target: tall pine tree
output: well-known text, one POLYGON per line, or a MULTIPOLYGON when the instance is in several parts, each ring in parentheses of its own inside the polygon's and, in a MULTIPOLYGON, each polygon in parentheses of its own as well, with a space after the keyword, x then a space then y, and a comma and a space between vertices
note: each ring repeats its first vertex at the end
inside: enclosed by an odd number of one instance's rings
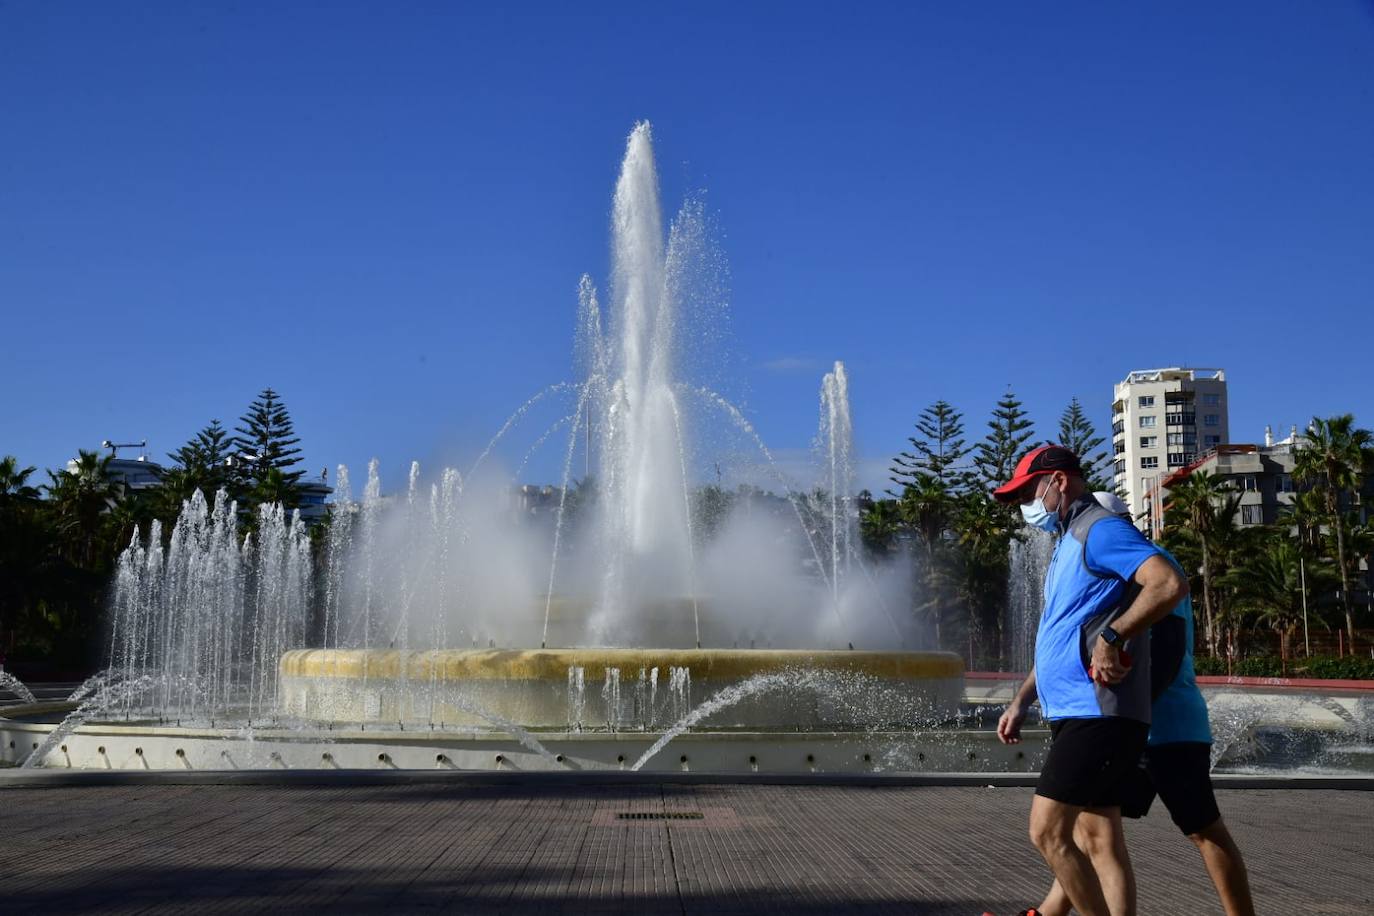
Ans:
POLYGON ((973 458, 979 481, 985 491, 1010 479, 1016 464, 1034 437, 1034 425, 1010 386, 998 403, 988 424, 988 434, 974 449, 973 458))
POLYGON ((234 448, 233 441, 218 419, 214 419, 182 447, 168 454, 174 465, 186 471, 202 473, 209 476, 222 475, 226 459, 234 448))
POLYGON ((1099 451, 1105 440, 1096 434, 1095 428, 1083 410, 1078 398, 1074 397, 1060 418, 1058 443, 1072 450, 1079 458, 1085 480, 1090 490, 1115 492, 1115 485, 1108 470, 1112 466, 1105 451, 1099 451))
POLYGON ((894 458, 894 466, 890 468, 890 480, 898 486, 900 492, 917 485, 920 477, 926 475, 934 478, 948 490, 956 490, 962 473, 961 461, 968 453, 964 432, 962 414, 946 401, 939 400, 921 412, 916 424, 919 437, 908 438, 912 450, 902 452, 894 458))
POLYGON ((190 498, 194 492, 199 491, 210 501, 220 488, 227 488, 236 499, 240 494, 226 461, 233 451, 233 441, 217 418, 176 451, 167 454, 174 464, 163 473, 159 487, 153 495, 153 510, 155 515, 169 523, 175 520, 180 511, 183 501, 190 498))
MULTIPOLYGON (((234 457, 251 488, 258 488, 268 481, 270 471, 279 471, 281 480, 293 489, 304 472, 291 470, 299 461, 299 440, 294 434, 294 428, 288 412, 278 393, 269 387, 264 389, 241 418, 232 441, 234 457)), ((272 479, 279 490, 280 484, 274 474, 272 479)))

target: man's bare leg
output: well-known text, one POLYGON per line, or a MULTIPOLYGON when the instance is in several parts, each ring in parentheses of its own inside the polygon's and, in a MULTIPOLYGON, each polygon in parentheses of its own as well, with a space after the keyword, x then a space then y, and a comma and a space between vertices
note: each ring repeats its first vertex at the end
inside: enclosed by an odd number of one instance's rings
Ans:
MULTIPOLYGON (((1083 811, 1076 820, 1074 830, 1074 842, 1089 858, 1100 882, 1111 916, 1129 916, 1136 912, 1136 887, 1118 808, 1091 808, 1083 811)), ((1044 916, 1068 916, 1072 905, 1057 878, 1038 909, 1044 916)))
POLYGON ((1215 886, 1227 916, 1254 916, 1254 908, 1245 865, 1239 849, 1227 829, 1222 819, 1219 818, 1210 825, 1197 833, 1189 835, 1201 853, 1208 872, 1215 886))
POLYGON ((1085 809, 1036 795, 1033 799, 1030 817, 1030 838, 1049 866, 1069 900, 1082 916, 1113 916, 1108 907, 1101 884, 1089 858, 1078 847, 1074 839, 1075 824, 1079 816, 1085 809))

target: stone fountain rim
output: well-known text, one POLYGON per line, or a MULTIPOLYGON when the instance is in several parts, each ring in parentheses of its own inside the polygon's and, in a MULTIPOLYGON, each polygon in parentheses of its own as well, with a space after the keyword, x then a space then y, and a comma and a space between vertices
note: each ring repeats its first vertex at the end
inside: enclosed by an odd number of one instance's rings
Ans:
POLYGON ((939 651, 907 651, 754 649, 547 648, 543 649, 468 649, 446 650, 348 649, 301 649, 284 652, 279 665, 281 676, 317 678, 398 678, 452 680, 509 680, 566 681, 570 667, 582 667, 587 678, 601 679, 609 667, 637 674, 638 669, 658 667, 666 683, 669 667, 687 667, 694 679, 736 679, 764 673, 804 668, 851 673, 902 680, 932 680, 964 677, 964 663, 958 654, 939 651))

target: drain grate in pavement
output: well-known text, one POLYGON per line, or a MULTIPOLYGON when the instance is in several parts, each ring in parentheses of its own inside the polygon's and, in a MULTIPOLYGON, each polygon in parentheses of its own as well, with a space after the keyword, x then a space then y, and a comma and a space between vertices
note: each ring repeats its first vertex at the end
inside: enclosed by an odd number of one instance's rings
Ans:
POLYGON ((617 820, 643 821, 648 820, 704 820, 704 813, 697 811, 674 811, 672 812, 619 812, 615 815, 617 820))

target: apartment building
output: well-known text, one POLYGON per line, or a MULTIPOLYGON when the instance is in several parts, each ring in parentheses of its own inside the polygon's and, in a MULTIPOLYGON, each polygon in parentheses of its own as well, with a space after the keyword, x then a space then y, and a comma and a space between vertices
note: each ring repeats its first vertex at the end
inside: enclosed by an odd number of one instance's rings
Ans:
POLYGON ((1192 464, 1200 455, 1228 442, 1229 436, 1226 375, 1222 369, 1176 367, 1133 371, 1114 387, 1112 411, 1112 436, 1116 486, 1124 495, 1133 515, 1140 519, 1146 511, 1146 494, 1158 489, 1161 480, 1174 471, 1192 464))
POLYGON ((1162 535, 1164 526, 1164 511, 1170 488, 1194 472, 1204 472, 1217 478, 1219 485, 1234 491, 1238 502, 1235 524, 1240 527, 1278 524, 1295 499, 1296 491, 1294 480, 1295 451, 1301 443, 1295 429, 1288 439, 1275 443, 1271 431, 1266 427, 1265 444, 1221 444, 1201 455, 1191 464, 1164 476, 1157 486, 1144 494, 1147 529, 1155 539, 1162 535))

